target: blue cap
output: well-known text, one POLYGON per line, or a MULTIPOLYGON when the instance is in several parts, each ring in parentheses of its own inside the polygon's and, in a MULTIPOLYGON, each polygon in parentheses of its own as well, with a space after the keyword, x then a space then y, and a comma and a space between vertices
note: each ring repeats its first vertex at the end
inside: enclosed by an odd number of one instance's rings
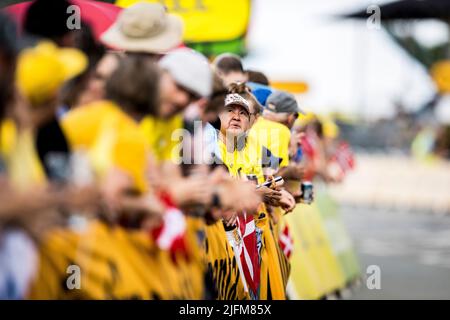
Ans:
POLYGON ((252 93, 261 105, 265 107, 267 99, 272 93, 273 89, 267 86, 259 84, 252 82, 247 83, 247 84, 250 88, 252 91, 252 93))

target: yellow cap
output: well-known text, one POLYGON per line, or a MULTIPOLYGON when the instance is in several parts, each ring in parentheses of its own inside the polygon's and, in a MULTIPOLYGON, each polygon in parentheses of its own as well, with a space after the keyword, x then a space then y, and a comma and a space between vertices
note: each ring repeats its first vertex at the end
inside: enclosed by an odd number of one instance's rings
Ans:
POLYGON ((433 80, 437 88, 440 93, 450 93, 450 60, 443 60, 434 64, 431 68, 430 72, 433 80))
POLYGON ((86 69, 88 62, 87 58, 84 53, 77 49, 69 48, 59 48, 54 43, 47 41, 43 41, 34 47, 23 50, 20 54, 18 60, 16 74, 16 79, 18 87, 22 94, 29 100, 32 105, 39 105, 54 97, 64 82, 80 74, 86 69))

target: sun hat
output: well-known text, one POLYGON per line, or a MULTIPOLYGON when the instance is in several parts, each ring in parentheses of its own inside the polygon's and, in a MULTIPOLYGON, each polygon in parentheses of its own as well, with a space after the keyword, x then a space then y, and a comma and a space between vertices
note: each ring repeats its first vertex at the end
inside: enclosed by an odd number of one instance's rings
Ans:
POLYGON ((142 52, 156 54, 160 54, 165 53, 169 50, 174 48, 182 42, 183 28, 183 23, 180 17, 167 13, 165 8, 162 4, 156 3, 138 2, 122 11, 118 16, 116 22, 106 31, 102 34, 100 38, 102 42, 111 47, 124 50, 130 52, 142 52))

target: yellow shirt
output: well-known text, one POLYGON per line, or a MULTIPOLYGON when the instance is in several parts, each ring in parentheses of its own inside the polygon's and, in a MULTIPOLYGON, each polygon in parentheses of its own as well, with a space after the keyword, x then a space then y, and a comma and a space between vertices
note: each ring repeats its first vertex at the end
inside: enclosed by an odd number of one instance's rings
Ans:
POLYGON ((169 119, 160 119, 150 116, 145 117, 140 124, 140 128, 148 142, 152 153, 158 161, 172 161, 177 164, 179 164, 181 147, 180 140, 183 130, 183 118, 181 114, 180 115, 176 115, 169 119))
POLYGON ((270 151, 272 155, 280 159, 279 166, 277 167, 286 167, 289 163, 289 147, 291 135, 290 130, 285 126, 279 123, 264 118, 260 116, 250 130, 249 135, 250 140, 258 144, 260 148, 264 147, 270 151))
POLYGON ((15 124, 11 119, 6 119, 0 125, 0 153, 4 160, 8 177, 13 186, 21 190, 31 188, 37 184, 41 184, 45 183, 46 179, 45 173, 35 148, 33 133, 30 130, 18 131, 15 124))
POLYGON ((218 144, 221 159, 228 169, 230 175, 236 178, 240 178, 246 175, 256 175, 259 184, 260 183, 264 182, 264 178, 262 169, 261 164, 261 151, 260 153, 257 148, 259 146, 251 140, 247 138, 247 140, 244 147, 240 150, 236 149, 232 152, 228 151, 224 142, 219 139, 218 144))
POLYGON ((149 151, 148 144, 141 132, 137 123, 125 113, 115 103, 108 101, 99 101, 70 111, 62 120, 62 127, 73 150, 87 150, 92 164, 95 170, 100 176, 112 167, 116 167, 124 171, 132 178, 136 188, 140 191, 144 191, 148 188, 145 179, 145 174, 147 163, 147 156, 149 151))

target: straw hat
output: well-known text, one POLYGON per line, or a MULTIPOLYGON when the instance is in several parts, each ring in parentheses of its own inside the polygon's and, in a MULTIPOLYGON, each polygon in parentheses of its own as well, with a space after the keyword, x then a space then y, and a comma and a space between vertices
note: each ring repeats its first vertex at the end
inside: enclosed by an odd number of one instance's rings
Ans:
POLYGON ((122 11, 113 25, 101 35, 101 40, 107 45, 117 49, 121 49, 130 52, 141 52, 161 54, 164 53, 180 44, 182 40, 183 30, 183 22, 179 17, 167 13, 164 6, 158 3, 154 3, 138 2, 122 11))

